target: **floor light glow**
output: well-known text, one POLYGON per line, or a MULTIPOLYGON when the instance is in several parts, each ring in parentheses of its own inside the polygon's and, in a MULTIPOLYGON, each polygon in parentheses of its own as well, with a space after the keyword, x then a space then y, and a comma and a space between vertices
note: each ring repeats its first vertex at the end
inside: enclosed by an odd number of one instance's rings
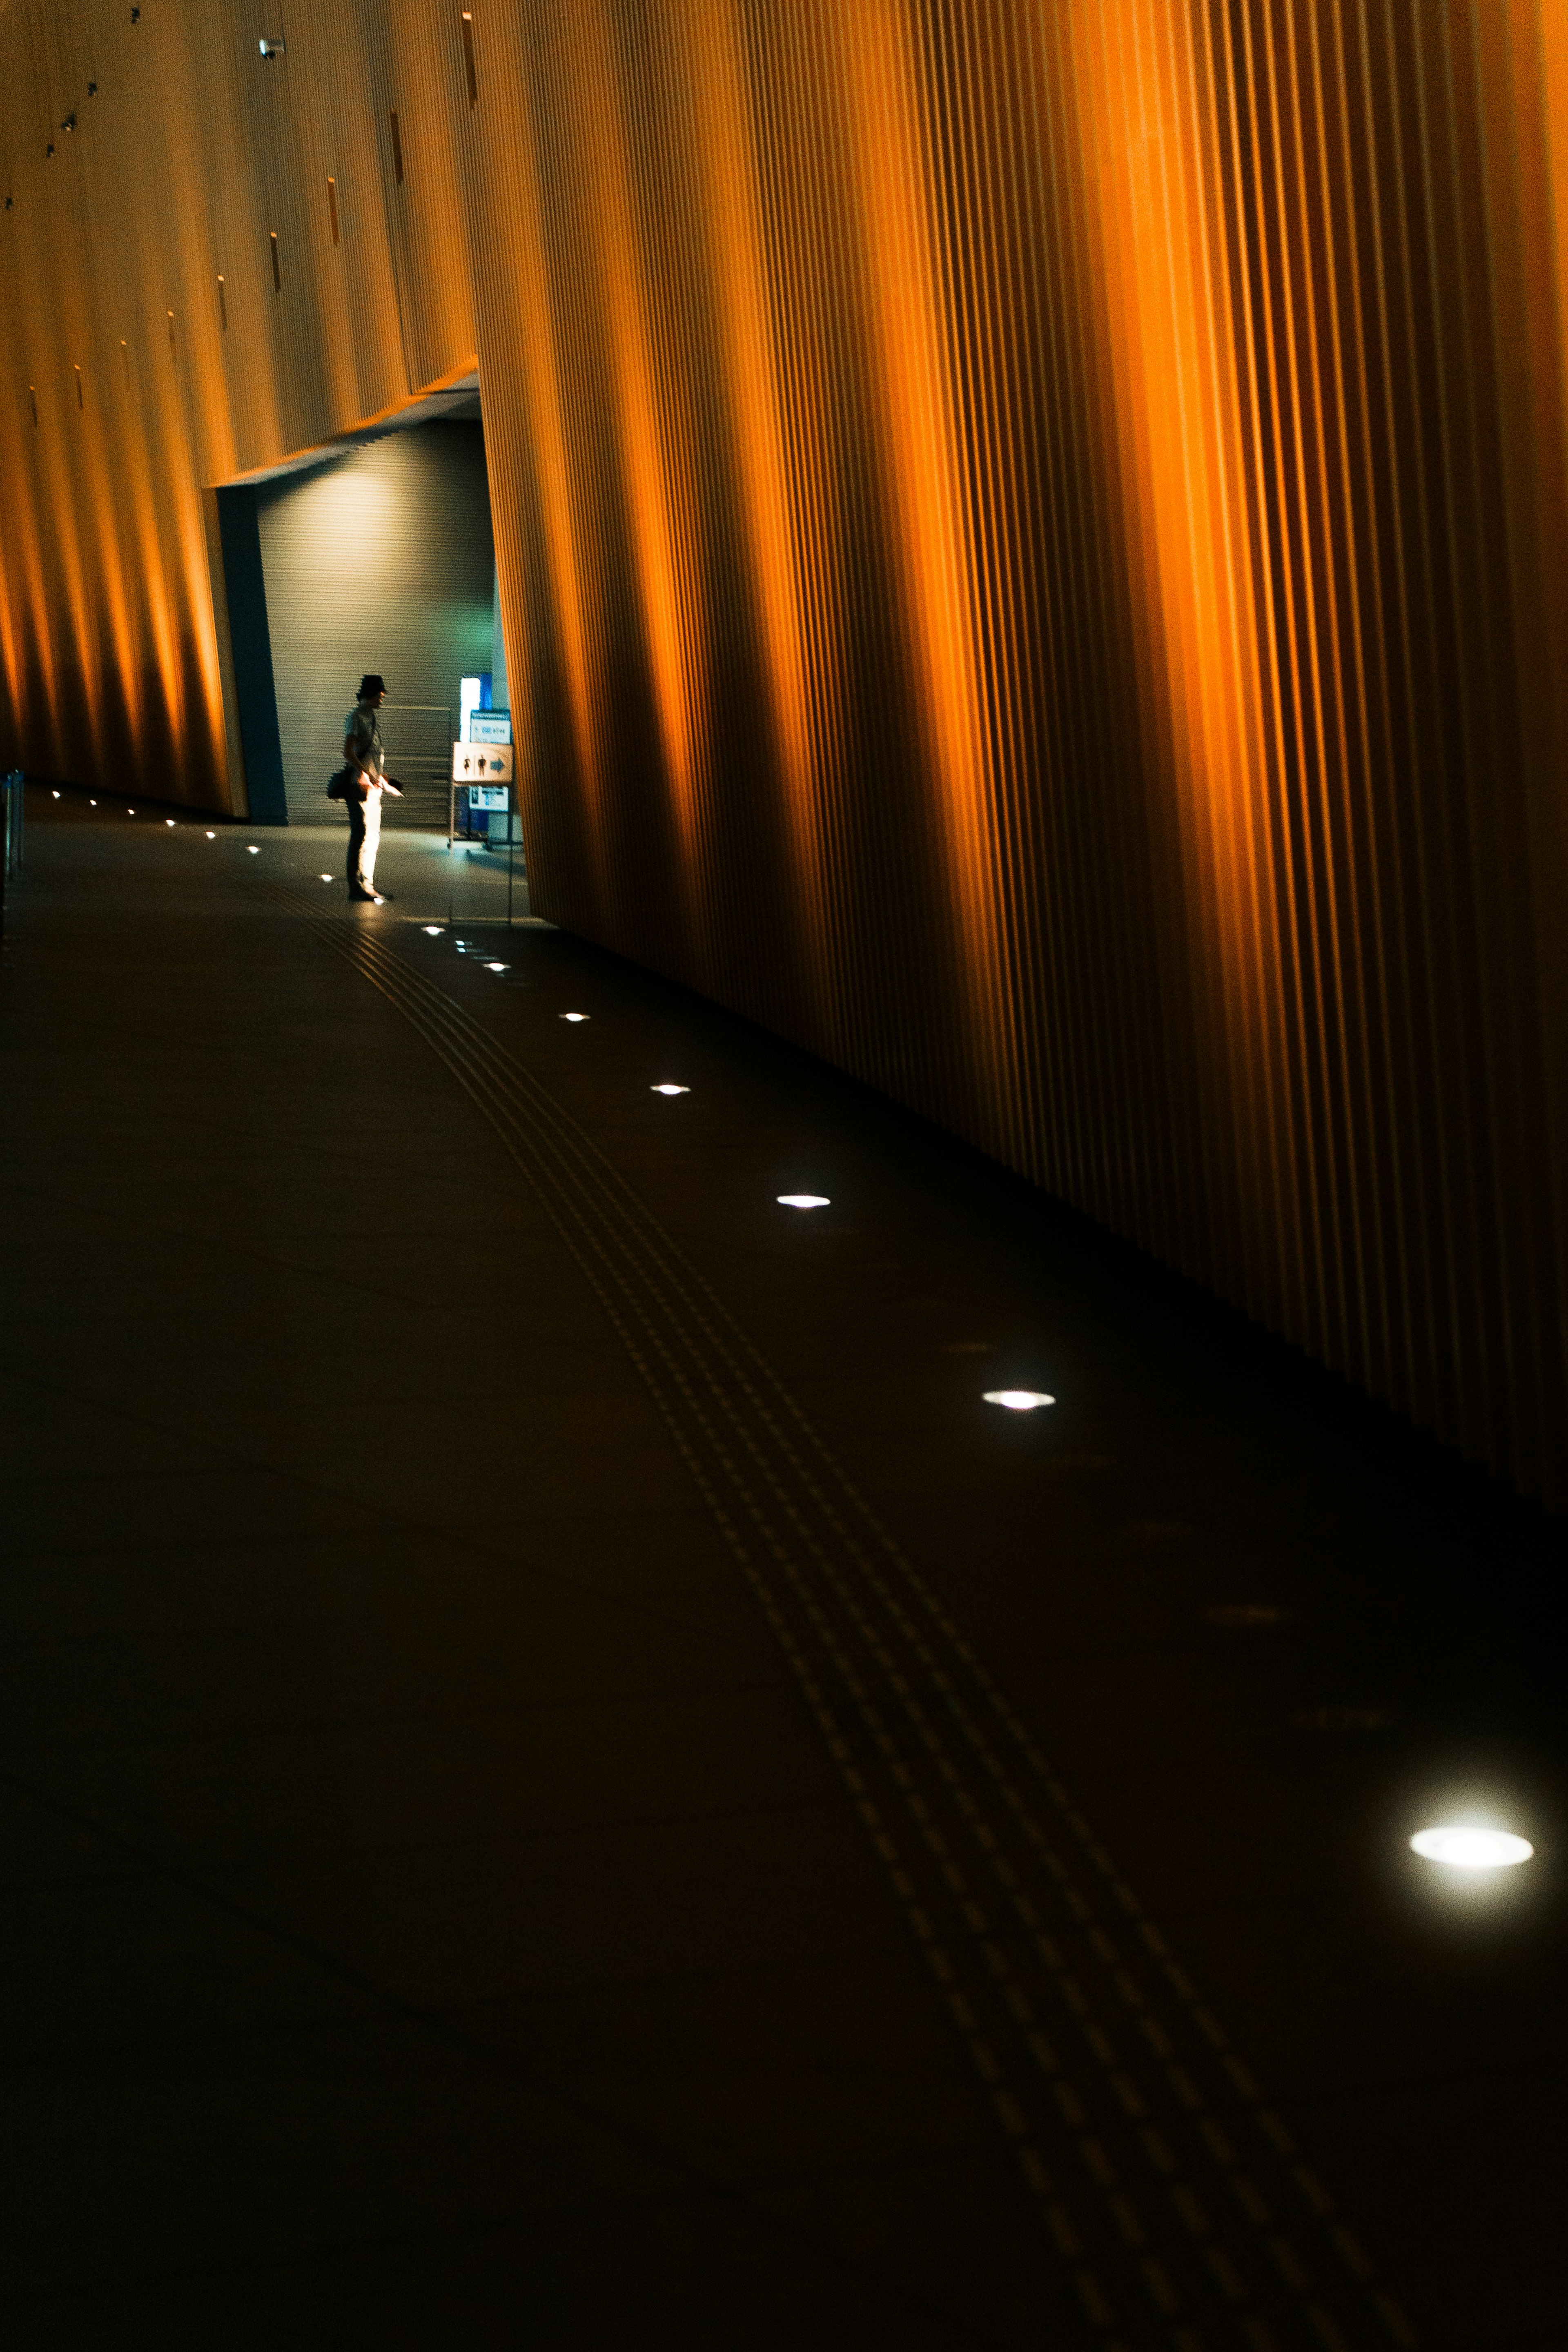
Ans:
POLYGON ((655 1085, 650 1090, 666 1097, 676 1097, 690 1091, 689 1087, 668 1082, 655 1085))
POLYGON ((487 970, 497 973, 503 972, 510 968, 506 963, 499 961, 488 961, 485 966, 487 970))
POLYGON ((1476 1824, 1446 1824, 1418 1832, 1410 1840, 1411 1848, 1422 1858, 1468 1872, 1490 1871, 1516 1866, 1530 1859, 1535 1851, 1530 1842, 1510 1832, 1476 1824))
POLYGON ((830 1204, 829 1197, 801 1192, 776 1196, 779 1204, 800 1210, 809 1210, 830 1204))
POLYGON ((1047 1393, 1020 1389, 1005 1389, 984 1393, 984 1401, 1014 1412, 1026 1412, 1054 1404, 1055 1397, 1047 1393))
POLYGON ((205 835, 206 839, 212 840, 216 838, 216 832, 208 830, 205 835))
POLYGON ((423 926, 426 935, 434 937, 442 935, 444 927, 433 925, 423 926))
POLYGON ((165 821, 167 826, 171 829, 174 828, 175 821, 171 819, 165 821))
POLYGON ((584 1013, 576 1012, 569 1012, 560 1016, 566 1022, 575 1024, 586 1021, 591 1017, 584 1013))
POLYGON ((255 855, 258 854, 258 848, 255 845, 247 845, 247 854, 255 855))

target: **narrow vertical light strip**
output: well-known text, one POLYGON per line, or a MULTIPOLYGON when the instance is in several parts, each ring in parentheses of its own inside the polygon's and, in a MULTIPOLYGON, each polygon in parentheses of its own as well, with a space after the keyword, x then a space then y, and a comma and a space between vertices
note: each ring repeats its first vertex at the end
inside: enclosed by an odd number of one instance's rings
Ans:
POLYGON ((971 1053, 989 1079, 997 1047, 985 1022, 988 984, 996 951, 996 912, 989 887, 992 835, 979 684, 975 669, 976 627, 962 451, 963 435, 937 317, 933 259, 921 195, 929 173, 903 12, 889 0, 859 0, 837 18, 845 87, 853 113, 860 235, 866 253, 868 319, 886 463, 886 494, 899 539, 931 764, 954 887, 953 898, 971 1053))
POLYGON ((327 199, 331 242, 335 247, 340 244, 340 226, 335 176, 328 174, 326 181, 327 199))
POLYGON ((597 237, 597 274, 604 294, 623 480, 631 530, 638 604, 647 655, 664 766, 669 780, 679 841, 678 885, 689 896, 699 877, 694 721, 705 690, 697 650, 706 638, 706 615, 689 608, 698 585, 690 581, 685 614, 678 588, 675 536, 650 337, 639 289, 643 263, 619 110, 620 93, 599 0, 579 0, 579 30, 587 49, 581 97, 595 177, 593 217, 597 237))
POLYGON ((783 772, 798 897, 812 945, 804 963, 815 990, 825 992, 827 963, 823 931, 829 897, 818 820, 816 768, 802 630, 802 592, 793 511, 793 497, 775 369, 755 156, 751 144, 751 107, 731 7, 727 5, 695 8, 689 22, 694 57, 692 89, 697 116, 697 152, 727 377, 726 414, 731 419, 752 576, 762 629, 773 732, 783 772))
POLYGON ((461 13, 461 30, 468 103, 470 110, 477 106, 478 95, 478 81, 475 53, 472 10, 464 9, 461 13))

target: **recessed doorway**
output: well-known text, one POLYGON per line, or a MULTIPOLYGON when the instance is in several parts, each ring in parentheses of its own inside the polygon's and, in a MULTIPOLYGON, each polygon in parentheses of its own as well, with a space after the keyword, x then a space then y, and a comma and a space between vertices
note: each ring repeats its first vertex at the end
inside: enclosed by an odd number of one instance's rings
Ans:
POLYGON ((416 404, 390 424, 218 491, 238 723, 252 822, 311 825, 346 822, 340 804, 326 800, 327 778, 341 764, 344 719, 365 671, 379 672, 388 682, 381 719, 389 771, 405 783, 405 798, 384 805, 384 828, 447 834, 452 743, 459 732, 460 682, 466 674, 490 673, 492 704, 506 709, 506 659, 500 616, 479 391, 469 383, 416 404))

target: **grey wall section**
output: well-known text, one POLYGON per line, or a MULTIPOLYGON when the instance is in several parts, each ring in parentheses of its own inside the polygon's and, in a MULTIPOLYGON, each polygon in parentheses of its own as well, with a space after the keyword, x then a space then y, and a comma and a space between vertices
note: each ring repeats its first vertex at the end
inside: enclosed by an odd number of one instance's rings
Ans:
POLYGON ((379 671, 389 682, 383 728, 390 768, 411 786, 405 803, 386 803, 384 823, 446 827, 449 741, 456 732, 459 677, 491 667, 494 562, 482 428, 467 421, 437 423, 397 432, 339 462, 260 488, 256 495, 288 813, 292 823, 323 823, 341 814, 324 797, 327 777, 342 761, 342 721, 363 672, 379 671))
POLYGON ((288 815, 258 522, 258 494, 254 488, 242 486, 218 490, 216 499, 232 656, 235 693, 250 823, 285 824, 288 815))

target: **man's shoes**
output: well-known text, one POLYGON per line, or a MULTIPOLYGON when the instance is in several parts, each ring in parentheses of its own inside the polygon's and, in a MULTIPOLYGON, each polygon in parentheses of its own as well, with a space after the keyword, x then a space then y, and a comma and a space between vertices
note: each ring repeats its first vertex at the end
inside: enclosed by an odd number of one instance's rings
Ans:
POLYGON ((380 903, 374 893, 351 885, 348 895, 351 902, 364 903, 380 903))
POLYGON ((374 895, 378 904, 390 902, 395 895, 388 892, 374 892, 374 895))

